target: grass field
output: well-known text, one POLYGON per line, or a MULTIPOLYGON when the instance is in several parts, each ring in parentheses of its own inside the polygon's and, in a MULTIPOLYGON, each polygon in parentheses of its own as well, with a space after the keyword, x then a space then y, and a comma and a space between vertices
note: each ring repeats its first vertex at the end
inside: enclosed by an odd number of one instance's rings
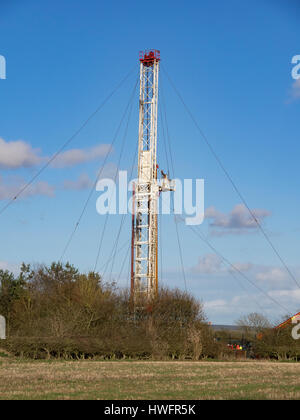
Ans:
POLYGON ((27 361, 0 357, 0 399, 176 399, 300 399, 300 363, 281 363, 257 361, 231 362, 152 362, 140 361, 128 362, 124 361, 118 362, 80 361, 69 362, 63 361, 27 361))

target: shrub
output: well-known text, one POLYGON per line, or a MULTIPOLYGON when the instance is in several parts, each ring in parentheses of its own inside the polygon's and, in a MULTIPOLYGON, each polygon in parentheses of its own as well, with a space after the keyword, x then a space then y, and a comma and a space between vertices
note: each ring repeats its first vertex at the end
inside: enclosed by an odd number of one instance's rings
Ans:
POLYGON ((196 360, 212 353, 209 349, 213 348, 213 338, 209 331, 201 303, 188 294, 178 290, 161 289, 156 299, 142 311, 133 314, 130 310, 130 299, 128 291, 123 292, 117 289, 115 284, 104 284, 98 273, 83 274, 69 264, 54 263, 49 267, 40 265, 34 269, 23 264, 19 277, 15 278, 10 272, 0 272, 1 287, 0 292, 0 303, 5 306, 6 314, 9 318, 9 338, 5 345, 8 350, 18 356, 37 358, 61 357, 66 358, 87 358, 91 357, 112 358, 128 358, 179 359, 187 358, 196 360))

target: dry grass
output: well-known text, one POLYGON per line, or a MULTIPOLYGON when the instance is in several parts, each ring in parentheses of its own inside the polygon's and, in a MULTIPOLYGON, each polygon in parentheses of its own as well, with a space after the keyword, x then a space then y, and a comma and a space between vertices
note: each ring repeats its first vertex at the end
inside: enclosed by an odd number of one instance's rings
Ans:
POLYGON ((112 362, 86 361, 71 362, 59 361, 31 361, 17 360, 6 357, 0 358, 0 399, 149 399, 296 399, 300 399, 300 364, 292 363, 282 363, 255 361, 233 362, 112 362))

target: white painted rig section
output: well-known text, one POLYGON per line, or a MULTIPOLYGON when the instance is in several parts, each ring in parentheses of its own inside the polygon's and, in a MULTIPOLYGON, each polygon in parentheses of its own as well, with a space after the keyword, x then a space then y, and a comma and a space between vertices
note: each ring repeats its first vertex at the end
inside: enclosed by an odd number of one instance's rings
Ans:
POLYGON ((157 166, 156 159, 157 135, 158 82, 159 68, 159 60, 154 58, 152 64, 140 62, 140 88, 139 111, 139 131, 138 154, 138 181, 136 187, 136 219, 134 239, 134 249, 135 253, 134 266, 134 300, 137 301, 141 295, 147 299, 151 298, 155 295, 157 288, 157 203, 159 191, 157 180, 157 166))
POLYGON ((175 182, 169 179, 164 172, 161 186, 157 178, 157 133, 158 87, 160 52, 156 50, 151 50, 140 53, 140 85, 139 108, 139 130, 138 153, 138 179, 135 190, 135 214, 133 226, 132 263, 132 285, 131 291, 135 308, 143 306, 145 301, 149 301, 157 295, 158 287, 158 223, 157 218, 159 193, 165 191, 175 191, 175 182))
POLYGON ((5 338, 6 340, 6 322, 5 318, 1 315, 0 316, 0 339, 4 340, 5 338))

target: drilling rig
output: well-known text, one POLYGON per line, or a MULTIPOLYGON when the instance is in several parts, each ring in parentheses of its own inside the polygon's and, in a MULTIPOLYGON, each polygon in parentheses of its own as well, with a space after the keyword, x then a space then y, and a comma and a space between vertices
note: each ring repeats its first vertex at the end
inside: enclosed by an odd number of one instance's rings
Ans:
POLYGON ((138 150, 138 175, 137 182, 134 186, 133 195, 132 233, 131 268, 131 296, 134 308, 141 308, 155 298, 158 292, 158 198, 161 191, 175 191, 174 181, 170 181, 167 175, 162 172, 163 176, 162 183, 158 182, 157 172, 158 168, 157 161, 157 121, 158 99, 158 86, 160 51, 156 50, 147 50, 140 53, 139 59, 140 63, 140 80, 138 150))

